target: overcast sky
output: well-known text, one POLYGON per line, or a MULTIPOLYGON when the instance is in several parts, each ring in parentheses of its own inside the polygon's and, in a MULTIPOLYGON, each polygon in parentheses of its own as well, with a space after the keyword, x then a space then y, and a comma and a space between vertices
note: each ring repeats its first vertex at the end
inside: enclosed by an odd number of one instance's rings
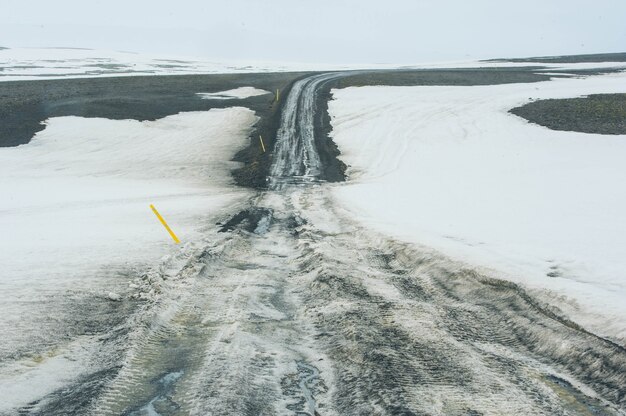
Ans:
POLYGON ((437 60, 570 54, 626 51, 626 0, 311 0, 108 0, 0 0, 0 46, 17 47, 63 46, 118 50, 198 57, 211 60, 255 60, 333 63, 413 63, 437 60))

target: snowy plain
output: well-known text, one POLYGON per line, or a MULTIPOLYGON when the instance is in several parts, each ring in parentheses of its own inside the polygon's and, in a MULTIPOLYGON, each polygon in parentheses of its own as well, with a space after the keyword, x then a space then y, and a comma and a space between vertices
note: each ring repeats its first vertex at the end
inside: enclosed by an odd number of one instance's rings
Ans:
MULTIPOLYGON (((133 52, 66 48, 9 48, 0 50, 0 81, 38 80, 45 79, 135 76, 234 73, 273 72, 308 70, 351 69, 351 65, 335 65, 331 68, 322 64, 300 63, 209 61, 192 57, 179 56, 138 54, 133 52)), ((379 67, 393 67, 390 65, 375 65, 379 67)))
POLYGON ((26 273, 48 270, 62 258, 67 262, 91 263, 100 259, 119 261, 128 258, 147 260, 161 257, 169 245, 168 236, 155 219, 147 204, 153 203, 165 213, 185 241, 192 237, 201 214, 231 203, 231 198, 246 196, 246 191, 230 186, 229 172, 237 163, 229 161, 237 150, 245 145, 249 130, 256 120, 252 111, 242 108, 183 113, 154 121, 112 120, 93 118, 63 117, 47 120, 45 129, 36 135, 30 143, 17 147, 0 149, 0 191, 4 197, 0 215, 3 229, 13 236, 11 245, 2 250, 4 269, 3 276, 12 275, 14 280, 21 281, 26 273), (38 261, 33 265, 35 253, 38 261))
POLYGON ((206 229, 215 230, 215 219, 250 196, 250 191, 232 185, 229 172, 239 164, 231 161, 235 153, 248 143, 248 136, 257 119, 252 110, 238 107, 201 112, 181 113, 154 121, 112 120, 97 118, 65 117, 48 119, 44 130, 36 134, 30 143, 12 148, 0 148, 0 225, 6 238, 0 253, 0 303, 2 307, 0 331, 3 335, 0 357, 23 356, 17 361, 0 359, 0 390, 7 399, 0 402, 0 413, 15 406, 22 406, 62 386, 85 371, 96 354, 98 342, 92 337, 81 336, 64 345, 55 345, 48 352, 40 351, 37 340, 45 338, 44 343, 54 342, 49 319, 63 321, 54 309, 66 298, 77 304, 84 295, 116 300, 130 295, 129 279, 124 273, 142 273, 168 258, 175 257, 207 235, 206 229), (149 204, 154 204, 181 240, 180 247, 175 244, 150 209, 149 204))
MULTIPOLYGON (((370 87, 337 91, 330 107, 336 139, 345 161, 351 165, 349 183, 335 186, 334 193, 341 206, 366 224, 398 238, 431 247, 538 290, 548 290, 577 321, 600 333, 624 340, 626 282, 623 278, 626 226, 620 216, 626 206, 624 192, 617 184, 624 179, 624 138, 549 131, 507 114, 507 110, 532 98, 564 97, 597 92, 625 92, 623 74, 585 79, 557 80, 543 83, 479 87, 370 87)), ((252 195, 248 190, 232 186, 229 171, 238 164, 229 160, 244 145, 256 118, 249 109, 234 108, 206 112, 184 113, 150 122, 63 117, 51 119, 29 144, 0 150, 0 226, 9 238, 0 253, 0 302, 3 306, 0 329, 5 336, 0 351, 5 358, 15 351, 27 350, 32 337, 43 337, 41 320, 47 315, 59 320, 48 304, 67 296, 72 302, 86 291, 106 299, 128 296, 128 276, 160 263, 215 231, 214 220, 234 211, 252 195), (149 209, 153 202, 183 241, 183 248, 175 245, 149 209)), ((63 49, 0 49, 0 81, 54 78, 270 71, 304 69, 354 69, 275 64, 234 65, 149 57, 129 53, 63 49)), ((34 400, 68 384, 87 369, 99 349, 99 339, 85 336, 47 352, 0 364, 0 391, 12 399, 0 403, 0 412, 34 400)), ((533 66, 537 64, 485 63, 449 63, 443 67, 533 66)), ((598 64, 549 64, 548 68, 585 69, 598 64)), ((223 91, 218 95, 243 96, 243 91, 223 91)), ((425 69, 443 66, 439 64, 421 64, 425 69)), ((603 63, 602 67, 625 65, 603 63)))
MULTIPOLYGON (((0 81, 38 80, 45 79, 164 75, 271 72, 300 71, 323 71, 369 69, 397 69, 422 68, 426 69, 447 68, 489 68, 542 66, 546 68, 557 69, 584 70, 598 67, 598 63, 572 63, 568 64, 523 62, 479 61, 417 62, 413 65, 399 67, 395 64, 385 63, 359 64, 336 64, 285 62, 255 62, 209 61, 192 57, 152 55, 121 51, 63 48, 12 48, 0 49, 0 81)), ((600 65, 604 68, 626 68, 626 62, 605 62, 600 65)))
POLYGON ((254 64, 222 63, 185 57, 155 56, 130 52, 84 49, 56 48, 9 48, 0 50, 0 81, 30 80, 62 78, 86 78, 106 76, 159 75, 178 75, 204 73, 222 73, 264 71, 270 69, 261 64, 254 64))
POLYGON ((495 277, 512 280, 558 305, 572 319, 598 334, 618 340, 622 345, 626 342, 626 205, 626 135, 610 136, 551 130, 528 122, 509 113, 509 109, 522 105, 531 99, 566 98, 598 93, 626 93, 626 72, 585 78, 556 79, 539 83, 478 86, 353 87, 334 91, 329 107, 333 127, 332 136, 341 151, 341 159, 348 164, 348 182, 334 187, 334 197, 349 214, 369 226, 403 240, 434 248, 452 257, 481 268, 495 277))

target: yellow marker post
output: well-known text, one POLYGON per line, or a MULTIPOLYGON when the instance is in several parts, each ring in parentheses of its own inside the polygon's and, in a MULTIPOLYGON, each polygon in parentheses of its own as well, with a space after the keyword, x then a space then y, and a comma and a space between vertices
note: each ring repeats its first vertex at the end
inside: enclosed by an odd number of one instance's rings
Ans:
POLYGON ((279 100, 280 95, 280 91, 278 88, 276 91, 276 102, 280 101, 279 100))
POLYGON ((262 148, 263 152, 265 153, 266 151, 262 137, 263 136, 259 136, 260 141, 262 148))
POLYGON ((176 244, 180 244, 180 240, 178 238, 168 225, 164 219, 157 210, 154 206, 154 205, 150 204, 150 207, 159 220, 166 229, 176 244))

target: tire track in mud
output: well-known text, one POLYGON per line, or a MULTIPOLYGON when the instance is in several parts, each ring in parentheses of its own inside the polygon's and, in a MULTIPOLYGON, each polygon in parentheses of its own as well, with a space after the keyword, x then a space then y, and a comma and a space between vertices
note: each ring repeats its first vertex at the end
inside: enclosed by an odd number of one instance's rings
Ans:
POLYGON ((221 234, 217 243, 193 259, 201 264, 200 273, 187 279, 189 285, 185 290, 175 291, 180 297, 168 299, 167 292, 153 308, 152 315, 144 318, 148 329, 138 334, 134 348, 129 353, 124 367, 89 412, 102 415, 181 414, 284 414, 292 409, 300 414, 315 414, 306 411, 315 407, 313 394, 322 388, 323 383, 317 379, 318 369, 311 363, 324 359, 310 345, 310 324, 300 319, 298 312, 299 297, 287 281, 297 271, 293 266, 293 224, 299 224, 290 216, 277 216, 271 231, 256 227, 258 234, 247 231, 245 222, 231 233, 221 234), (288 381, 307 372, 312 372, 293 388, 288 381))
MULTIPOLYGON (((283 397, 273 396, 277 403, 290 394, 293 401, 285 407, 271 408, 258 414, 321 414, 623 414, 626 357, 620 347, 563 322, 544 310, 516 285, 487 278, 435 254, 418 252, 410 247, 363 230, 333 210, 332 202, 325 196, 326 184, 292 185, 258 200, 257 205, 278 214, 265 235, 253 237, 256 241, 275 242, 282 238, 281 247, 289 247, 283 259, 292 266, 282 285, 296 295, 292 304, 292 324, 309 338, 305 346, 298 340, 284 338, 273 348, 282 349, 286 347, 313 350, 323 358, 324 366, 313 367, 294 360, 299 374, 283 375, 283 397), (279 213, 288 212, 301 218, 297 223, 279 213)), ((244 403, 247 396, 244 379, 212 389, 223 397, 240 397, 231 403, 244 403)), ((212 414, 228 414, 227 407, 211 402, 212 414)), ((232 370, 229 364, 218 369, 217 373, 228 373, 232 370)), ((237 408, 236 414, 256 414, 237 408)), ((249 372, 259 365, 250 362, 249 372)), ((239 361, 231 356, 229 362, 239 361)))
POLYGON ((311 264, 324 264, 308 270, 309 276, 301 281, 310 290, 305 302, 320 334, 321 349, 332 359, 337 377, 337 393, 333 402, 339 414, 621 414, 624 409, 626 357, 622 348, 562 322, 540 308, 517 285, 488 279, 436 255, 422 253, 403 244, 373 235, 355 226, 354 230, 329 237, 312 229, 305 233, 315 242, 308 256, 316 258, 311 264))

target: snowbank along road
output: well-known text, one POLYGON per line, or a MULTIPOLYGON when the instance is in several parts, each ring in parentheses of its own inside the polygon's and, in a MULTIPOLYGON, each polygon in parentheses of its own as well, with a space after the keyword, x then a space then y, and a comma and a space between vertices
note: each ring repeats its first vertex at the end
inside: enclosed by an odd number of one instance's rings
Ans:
POLYGON ((316 95, 324 82, 340 75, 324 73, 297 81, 286 99, 274 151, 268 189, 258 193, 246 208, 225 222, 217 239, 189 254, 186 261, 157 299, 135 314, 124 330, 103 340, 119 357, 110 367, 21 410, 23 414, 168 415, 375 415, 586 414, 601 415, 626 414, 626 349, 591 334, 530 297, 517 285, 483 276, 433 252, 425 252, 364 229, 333 204, 323 171, 315 140, 316 95))

